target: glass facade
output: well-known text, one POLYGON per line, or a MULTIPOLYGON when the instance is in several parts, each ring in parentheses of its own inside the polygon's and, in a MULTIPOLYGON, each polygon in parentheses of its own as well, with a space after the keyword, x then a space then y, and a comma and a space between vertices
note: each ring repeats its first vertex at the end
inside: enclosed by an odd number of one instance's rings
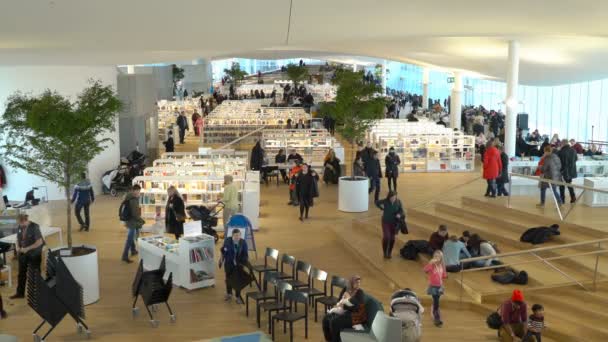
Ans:
MULTIPOLYGON (((269 60, 262 60, 238 58, 232 58, 230 59, 216 60, 212 62, 213 80, 220 80, 224 75, 224 69, 229 69, 233 62, 238 62, 243 70, 250 74, 255 74, 259 71, 264 72, 276 70, 291 63, 298 64, 300 60, 300 58, 291 59, 269 60)), ((301 58, 307 65, 314 65, 323 64, 326 62, 323 61, 305 58, 301 58)))

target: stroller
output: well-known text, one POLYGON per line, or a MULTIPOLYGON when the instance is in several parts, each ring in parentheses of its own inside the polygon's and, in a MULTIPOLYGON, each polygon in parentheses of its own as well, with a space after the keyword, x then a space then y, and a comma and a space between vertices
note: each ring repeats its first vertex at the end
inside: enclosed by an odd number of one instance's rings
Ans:
POLYGON ((143 170, 145 166, 145 160, 146 156, 137 151, 133 150, 127 157, 122 157, 119 166, 115 169, 106 171, 102 177, 102 187, 104 194, 110 194, 116 197, 121 192, 127 191, 131 186, 133 178, 143 174, 143 170))
POLYGON ((213 236, 216 244, 219 239, 218 232, 214 229, 218 223, 218 217, 219 213, 223 210, 224 206, 223 202, 219 202, 219 203, 211 208, 207 208, 206 206, 198 205, 193 205, 186 207, 189 216, 195 221, 201 221, 202 233, 213 236))
POLYGON ((422 332, 422 314, 424 310, 415 293, 408 288, 397 291, 391 297, 391 316, 398 318, 402 321, 402 338, 401 342, 416 342, 420 340, 422 332))

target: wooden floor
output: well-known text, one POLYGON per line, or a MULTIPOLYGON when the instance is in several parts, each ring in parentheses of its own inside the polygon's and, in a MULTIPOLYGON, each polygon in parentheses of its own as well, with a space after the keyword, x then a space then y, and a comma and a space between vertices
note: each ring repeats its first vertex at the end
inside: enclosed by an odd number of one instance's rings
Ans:
MULTIPOLYGON (((449 289, 443 310, 445 326, 440 329, 433 327, 430 318, 430 309, 426 296, 424 275, 418 265, 404 269, 398 257, 388 261, 380 258, 379 225, 380 211, 372 207, 366 213, 348 214, 337 211, 337 186, 320 186, 320 197, 311 210, 309 220, 302 223, 297 220, 297 208, 287 206, 288 192, 286 185, 262 185, 261 229, 255 236, 259 251, 270 246, 293 255, 333 274, 344 276, 359 274, 363 280, 362 288, 386 304, 396 286, 412 288, 420 294, 427 309, 424 320, 424 341, 496 341, 494 331, 485 328, 486 310, 477 306, 458 305, 456 289, 449 289), (361 227, 352 222, 368 222, 368 226, 361 227)), ((99 341, 186 341, 203 340, 226 335, 234 335, 265 329, 265 319, 261 329, 257 328, 254 318, 245 316, 244 306, 223 302, 223 272, 218 272, 217 287, 188 292, 175 288, 170 302, 177 315, 177 323, 170 323, 166 309, 161 308, 157 314, 161 322, 159 328, 150 328, 144 312, 134 319, 131 314, 130 286, 136 269, 136 263, 128 265, 119 262, 126 232, 116 217, 120 199, 100 195, 92 208, 92 224, 90 233, 75 233, 74 242, 92 244, 98 246, 101 284, 101 301, 86 307, 86 320, 92 331, 91 339, 99 341)), ((401 175, 397 189, 405 205, 412 210, 428 207, 432 203, 443 200, 456 200, 463 196, 480 194, 483 184, 477 173, 454 173, 442 174, 423 173, 401 175)), ((5 301, 10 318, 0 321, 0 333, 12 334, 25 341, 31 339, 31 332, 41 320, 22 300, 13 301, 6 299, 13 291, 4 287, 0 289, 5 301)), ((66 228, 63 203, 52 202, 38 207, 32 214, 34 221, 66 228)), ((50 336, 51 341, 74 341, 81 340, 71 319, 67 317, 50 336)), ((320 324, 310 324, 308 341, 323 341, 320 324)), ((296 341, 303 341, 303 324, 296 324, 296 341)), ((178 150, 194 150, 194 145, 178 146, 178 150)), ((411 235, 426 238, 426 231, 415 232, 411 235)), ((277 341, 287 341, 288 337, 279 332, 277 341)), ((53 247, 59 242, 51 237, 47 243, 53 247)), ((384 182, 382 194, 387 194, 384 182)), ((599 215, 608 216, 603 210, 599 215)))

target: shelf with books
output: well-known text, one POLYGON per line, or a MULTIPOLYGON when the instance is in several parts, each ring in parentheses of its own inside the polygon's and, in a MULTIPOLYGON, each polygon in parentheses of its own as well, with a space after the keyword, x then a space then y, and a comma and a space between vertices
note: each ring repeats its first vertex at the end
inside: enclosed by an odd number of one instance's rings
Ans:
POLYGON ((290 154, 290 150, 294 149, 303 157, 305 162, 310 163, 314 166, 321 167, 328 150, 333 148, 337 156, 343 163, 344 159, 344 149, 336 139, 330 135, 328 131, 324 129, 264 129, 262 136, 262 145, 269 159, 273 159, 280 149, 284 149, 286 154, 290 154))

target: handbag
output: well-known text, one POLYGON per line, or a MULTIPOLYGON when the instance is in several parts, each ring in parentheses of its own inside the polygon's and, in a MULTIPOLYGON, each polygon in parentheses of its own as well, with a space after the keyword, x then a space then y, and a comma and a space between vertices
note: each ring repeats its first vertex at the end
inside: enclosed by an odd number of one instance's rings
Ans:
POLYGON ((175 210, 176 209, 171 208, 173 212, 177 222, 178 222, 182 223, 186 221, 186 216, 182 214, 178 214, 175 210))
POLYGON ((405 220, 405 217, 402 216, 402 217, 398 219, 397 224, 397 229, 403 234, 407 234, 409 233, 407 224, 405 220))
POLYGON ((501 328, 503 324, 501 315, 497 312, 502 308, 500 307, 495 311, 493 312, 487 317, 486 322, 487 326, 491 329, 497 330, 501 328))

